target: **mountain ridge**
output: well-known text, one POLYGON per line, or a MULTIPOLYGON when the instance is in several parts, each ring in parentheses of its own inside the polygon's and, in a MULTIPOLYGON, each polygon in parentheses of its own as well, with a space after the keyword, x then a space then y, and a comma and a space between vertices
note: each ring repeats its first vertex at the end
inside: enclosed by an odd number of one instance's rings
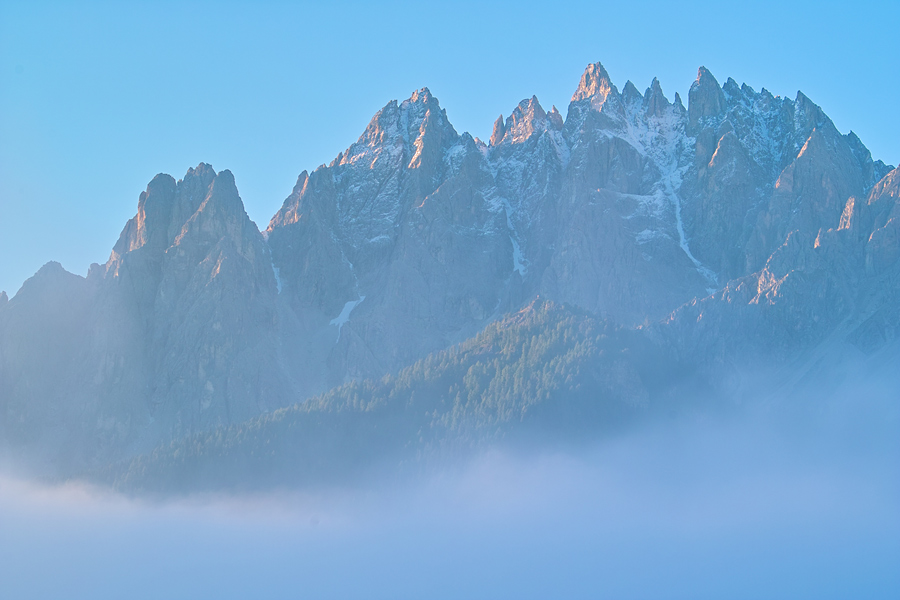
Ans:
POLYGON ((822 110, 800 92, 793 101, 726 80, 724 87, 702 66, 684 107, 678 94, 670 103, 656 78, 642 95, 630 81, 619 91, 599 62, 587 67, 564 117, 554 107, 547 113, 535 97, 521 101, 506 119, 498 118, 488 144, 456 129, 427 87, 379 109, 359 139, 327 165, 302 174, 263 232, 246 215, 232 174, 201 163, 178 181, 162 173, 151 181, 104 266, 94 265, 85 279, 52 267, 10 299, 0 298, 0 393, 5 437, 13 447, 39 446, 52 464, 62 453, 74 467, 146 450, 163 441, 238 422, 321 393, 348 381, 380 377, 467 339, 536 296, 574 306, 626 327, 658 323, 646 331, 682 357, 699 356, 711 366, 739 362, 743 352, 808 351, 849 319, 859 321, 848 334, 860 347, 875 348, 897 336, 897 171, 874 159, 854 133, 840 134, 822 110), (54 331, 70 331, 66 344, 42 358, 41 349, 55 344, 54 331), (73 431, 50 443, 36 440, 73 422, 73 431), (72 298, 63 311, 56 296, 72 298))

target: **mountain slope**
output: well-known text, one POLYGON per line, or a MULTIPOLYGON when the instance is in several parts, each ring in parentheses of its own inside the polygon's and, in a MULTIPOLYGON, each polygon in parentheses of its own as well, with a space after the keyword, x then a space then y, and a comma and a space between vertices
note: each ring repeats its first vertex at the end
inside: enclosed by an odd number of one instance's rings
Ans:
POLYGON ((130 462, 104 470, 98 477, 128 491, 194 490, 283 485, 306 485, 344 479, 376 466, 456 453, 499 441, 562 439, 569 441, 613 429, 666 405, 676 381, 685 389, 697 385, 684 367, 670 360, 636 332, 548 302, 537 301, 521 311, 495 323, 473 339, 422 360, 392 376, 346 384, 323 395, 243 423, 202 433, 165 445, 130 462))

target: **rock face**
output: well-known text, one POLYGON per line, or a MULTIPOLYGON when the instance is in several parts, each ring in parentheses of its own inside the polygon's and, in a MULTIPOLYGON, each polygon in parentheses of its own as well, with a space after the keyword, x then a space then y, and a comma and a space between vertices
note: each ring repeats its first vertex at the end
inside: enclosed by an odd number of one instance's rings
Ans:
MULTIPOLYGON (((725 386, 733 386, 749 368, 778 373, 785 381, 799 377, 798 373, 822 381, 838 381, 850 358, 877 354, 883 349, 895 347, 900 336, 900 200, 900 169, 894 169, 862 198, 850 197, 835 228, 821 228, 812 239, 799 228, 791 231, 758 272, 728 282, 723 289, 706 298, 693 301, 679 308, 664 322, 654 327, 653 335, 677 350, 676 355, 699 364, 725 386)), ((887 368, 896 372, 895 362, 887 368)), ((752 388, 752 381, 742 383, 752 388)))
POLYGON ((821 109, 799 91, 795 100, 774 97, 764 89, 759 93, 728 78, 722 90, 709 72, 702 68, 690 92, 691 112, 688 130, 693 137, 693 160, 682 189, 685 229, 695 256, 726 280, 761 269, 771 253, 782 244, 790 231, 799 230, 802 236, 815 238, 820 227, 837 227, 847 197, 862 197, 891 169, 879 161, 875 162, 855 134, 841 135, 821 109))
POLYGON ((105 267, 105 294, 118 307, 131 313, 126 317, 144 344, 142 350, 147 396, 152 415, 167 414, 163 420, 178 432, 202 429, 265 411, 267 398, 283 393, 277 355, 270 341, 277 325, 275 306, 276 284, 266 241, 245 213, 232 174, 227 170, 216 174, 210 165, 200 164, 177 183, 165 174, 155 178, 139 201, 138 214, 126 226, 105 267))
POLYGON ((300 176, 296 188, 270 223, 267 234, 282 285, 283 306, 298 329, 284 341, 286 347, 304 346, 291 352, 307 361, 326 357, 327 383, 338 383, 346 377, 383 373, 474 333, 504 306, 509 307, 505 289, 512 273, 512 246, 506 230, 505 214, 493 194, 493 179, 480 147, 469 134, 458 135, 431 93, 424 88, 402 103, 391 102, 376 115, 360 139, 328 166, 300 176))
POLYGON ((658 321, 647 333, 682 354, 702 356, 710 366, 740 361, 742 344, 761 357, 787 355, 839 334, 866 352, 897 336, 900 239, 897 171, 873 159, 855 134, 841 135, 823 112, 800 92, 793 101, 726 80, 724 87, 702 66, 684 107, 678 93, 670 103, 656 79, 642 95, 630 81, 619 91, 601 64, 588 65, 564 116, 531 97, 495 122, 489 145, 457 131, 427 88, 379 110, 358 140, 329 164, 302 175, 263 234, 246 216, 231 173, 202 164, 178 181, 160 174, 148 185, 105 266, 94 265, 86 279, 68 273, 49 263, 10 300, 0 295, 0 424, 12 445, 52 448, 83 464, 293 403, 353 378, 378 377, 470 337, 501 316, 539 297, 574 305, 627 327, 658 321))
POLYGON ((56 263, 48 264, 23 286, 0 314, 0 380, 6 441, 32 442, 69 460, 73 468, 97 457, 105 458, 166 439, 249 417, 271 407, 271 398, 290 396, 291 387, 273 343, 277 326, 275 299, 277 292, 268 249, 257 227, 247 217, 230 171, 217 172, 203 163, 178 182, 166 175, 158 175, 140 196, 137 215, 127 223, 105 266, 94 265, 86 279, 67 273, 56 263))

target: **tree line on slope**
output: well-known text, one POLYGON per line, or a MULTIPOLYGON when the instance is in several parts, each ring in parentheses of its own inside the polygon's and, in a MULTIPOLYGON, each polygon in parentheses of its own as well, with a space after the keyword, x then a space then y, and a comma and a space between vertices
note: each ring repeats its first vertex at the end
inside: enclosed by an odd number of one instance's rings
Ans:
POLYGON ((335 481, 358 475, 378 465, 416 464, 431 457, 454 456, 497 442, 514 443, 545 439, 569 440, 593 436, 600 430, 615 428, 664 402, 665 390, 685 372, 637 330, 625 329, 577 310, 538 300, 527 308, 493 324, 471 340, 429 356, 398 373, 375 380, 352 381, 318 397, 247 421, 180 439, 130 461, 105 468, 94 476, 127 491, 194 490, 308 484, 335 481))

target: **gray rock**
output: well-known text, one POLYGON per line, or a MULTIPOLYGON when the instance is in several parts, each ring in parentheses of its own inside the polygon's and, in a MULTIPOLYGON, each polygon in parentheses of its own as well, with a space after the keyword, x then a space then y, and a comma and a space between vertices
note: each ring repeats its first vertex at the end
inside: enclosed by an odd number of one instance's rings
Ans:
POLYGON ((690 88, 688 100, 689 104, 688 109, 689 131, 693 133, 699 130, 707 119, 718 117, 725 109, 725 94, 715 78, 706 68, 701 66, 698 71, 697 78, 690 88))

